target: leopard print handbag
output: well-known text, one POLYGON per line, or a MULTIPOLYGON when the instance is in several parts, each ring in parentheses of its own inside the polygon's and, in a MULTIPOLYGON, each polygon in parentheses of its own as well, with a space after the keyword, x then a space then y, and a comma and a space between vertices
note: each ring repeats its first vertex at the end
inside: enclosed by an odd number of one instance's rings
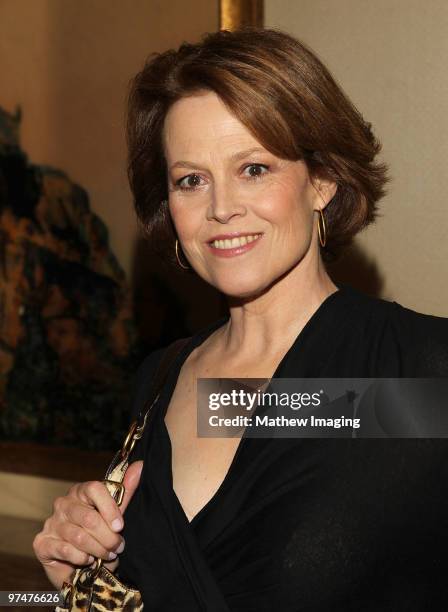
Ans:
MULTIPOLYGON (((111 610, 127 612, 134 611, 140 612, 143 608, 143 602, 140 592, 125 585, 110 571, 102 565, 103 559, 97 558, 90 566, 77 568, 74 573, 71 582, 64 582, 60 592, 62 603, 55 608, 55 612, 83 612, 111 610)), ((136 420, 132 424, 126 437, 122 449, 117 452, 109 466, 103 481, 106 487, 119 506, 122 502, 125 490, 122 483, 129 464, 128 460, 135 444, 142 436, 150 414, 159 397, 161 389, 166 379, 171 363, 191 338, 184 338, 174 342, 168 346, 163 355, 155 375, 152 395, 154 399, 148 401, 136 420)))

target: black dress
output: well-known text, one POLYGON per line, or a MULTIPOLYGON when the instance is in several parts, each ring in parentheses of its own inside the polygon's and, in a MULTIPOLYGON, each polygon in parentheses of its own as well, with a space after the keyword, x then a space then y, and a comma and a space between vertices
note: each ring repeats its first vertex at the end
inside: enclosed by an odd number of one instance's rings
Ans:
MULTIPOLYGON (((135 449, 132 460, 145 458, 140 484, 126 512, 123 535, 127 543, 118 567, 118 577, 142 591, 145 609, 153 611, 323 612, 448 611, 448 441, 444 439, 309 439, 242 438, 228 472, 218 491, 199 513, 189 522, 172 488, 170 439, 163 419, 181 367, 191 351, 227 320, 226 316, 194 336, 175 361, 157 406, 156 417, 144 440, 135 449)), ((347 286, 342 286, 326 299, 310 319, 277 368, 274 377, 448 377, 448 319, 417 313, 394 302, 369 297, 347 286)), ((134 409, 138 413, 163 350, 149 354, 138 372, 134 409)))

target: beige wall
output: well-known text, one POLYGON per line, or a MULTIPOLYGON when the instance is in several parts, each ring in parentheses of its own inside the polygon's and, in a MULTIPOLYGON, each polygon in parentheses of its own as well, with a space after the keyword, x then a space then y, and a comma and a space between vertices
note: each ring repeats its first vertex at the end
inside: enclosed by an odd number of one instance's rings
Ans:
POLYGON ((68 173, 70 178, 88 190, 94 211, 101 216, 109 228, 112 248, 126 271, 130 270, 136 225, 125 173, 124 102, 128 81, 141 67, 146 56, 153 51, 161 51, 180 44, 184 40, 195 41, 202 33, 218 29, 218 3, 210 0, 75 0, 0 0, 0 105, 11 113, 19 102, 23 109, 22 131, 22 146, 33 163, 55 166, 68 173))
POLYGON ((0 510, 0 553, 6 553, 33 557, 32 543, 35 536, 41 529, 46 518, 52 514, 54 500, 59 496, 66 495, 73 482, 41 477, 0 471, 0 489, 2 493, 2 502, 0 510))
POLYGON ((384 283, 381 294, 418 311, 448 316, 448 300, 447 266, 448 258, 448 198, 445 191, 448 159, 448 35, 448 2, 443 0, 304 0, 265 0, 266 27, 278 27, 296 36, 311 46, 332 71, 367 120, 371 121, 383 145, 383 157, 390 165, 393 179, 387 198, 382 201, 382 215, 377 224, 358 237, 358 244, 374 262, 384 283))

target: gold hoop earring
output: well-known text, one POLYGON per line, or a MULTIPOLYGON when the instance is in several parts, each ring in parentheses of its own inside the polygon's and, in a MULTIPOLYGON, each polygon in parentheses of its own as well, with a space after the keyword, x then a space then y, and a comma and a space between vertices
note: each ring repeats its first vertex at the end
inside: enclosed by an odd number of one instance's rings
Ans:
POLYGON ((190 267, 188 266, 186 266, 180 261, 178 249, 178 239, 176 239, 175 244, 175 252, 177 261, 180 267, 184 269, 190 269, 190 267))
POLYGON ((318 231, 320 246, 325 247, 327 240, 327 232, 325 220, 323 213, 321 209, 319 209, 318 226, 318 231), (321 226, 322 224, 322 228, 321 230, 321 226))

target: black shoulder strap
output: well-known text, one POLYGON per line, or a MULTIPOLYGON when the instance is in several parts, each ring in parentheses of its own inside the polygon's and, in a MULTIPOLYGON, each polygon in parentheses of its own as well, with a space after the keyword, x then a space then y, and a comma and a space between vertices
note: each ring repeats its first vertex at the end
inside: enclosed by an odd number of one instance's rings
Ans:
POLYGON ((191 339, 191 337, 177 339, 167 347, 162 355, 161 359, 155 372, 153 382, 150 388, 150 392, 148 397, 139 413, 137 420, 139 425, 143 424, 148 411, 155 402, 159 395, 165 383, 172 364, 177 356, 183 349, 191 339))
POLYGON ((153 416, 152 409, 157 400, 161 390, 167 378, 170 367, 176 357, 184 347, 190 340, 190 337, 186 337, 173 342, 165 349, 154 376, 154 382, 151 386, 149 396, 138 416, 132 423, 124 442, 122 449, 117 452, 111 462, 107 470, 104 482, 114 499, 117 499, 118 492, 125 475, 128 465, 128 458, 134 446, 142 437, 145 429, 153 416))
POLYGON ((191 337, 177 339, 167 347, 160 361, 154 377, 154 384, 153 389, 155 390, 154 394, 157 395, 160 391, 166 381, 171 364, 172 364, 177 356, 191 339, 191 337))

